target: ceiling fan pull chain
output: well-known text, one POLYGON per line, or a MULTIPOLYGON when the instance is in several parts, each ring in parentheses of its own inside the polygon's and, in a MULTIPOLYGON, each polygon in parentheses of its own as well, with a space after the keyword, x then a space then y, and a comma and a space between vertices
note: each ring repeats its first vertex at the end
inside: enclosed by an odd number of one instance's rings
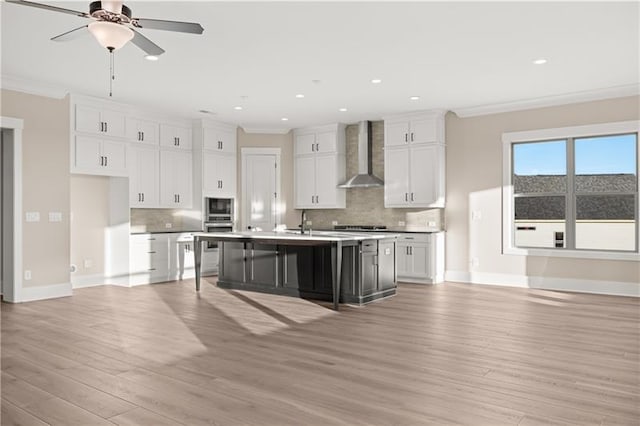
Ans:
POLYGON ((110 80, 109 78, 110 84, 110 89, 109 96, 112 97, 113 82, 115 78, 114 73, 114 49, 109 49, 110 55, 110 80))

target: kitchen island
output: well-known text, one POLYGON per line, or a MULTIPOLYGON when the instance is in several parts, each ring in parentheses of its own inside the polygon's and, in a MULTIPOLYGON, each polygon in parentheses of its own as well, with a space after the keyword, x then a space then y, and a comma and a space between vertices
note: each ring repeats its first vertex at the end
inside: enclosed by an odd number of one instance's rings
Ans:
POLYGON ((396 237, 392 234, 375 235, 369 234, 314 231, 303 234, 298 231, 272 232, 194 233, 194 248, 196 279, 196 291, 200 290, 200 273, 202 242, 217 241, 220 253, 218 287, 257 291, 316 299, 333 301, 334 309, 338 310, 340 302, 362 304, 395 294, 396 290, 396 237))

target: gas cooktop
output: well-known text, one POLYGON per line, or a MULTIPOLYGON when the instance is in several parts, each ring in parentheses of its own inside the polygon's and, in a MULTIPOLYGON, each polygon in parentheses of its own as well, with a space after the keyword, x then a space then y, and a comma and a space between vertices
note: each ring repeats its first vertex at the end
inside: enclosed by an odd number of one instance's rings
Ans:
POLYGON ((361 230, 365 230, 369 231, 374 230, 386 230, 387 228, 386 226, 382 225, 334 225, 334 230, 352 230, 356 231, 361 230))

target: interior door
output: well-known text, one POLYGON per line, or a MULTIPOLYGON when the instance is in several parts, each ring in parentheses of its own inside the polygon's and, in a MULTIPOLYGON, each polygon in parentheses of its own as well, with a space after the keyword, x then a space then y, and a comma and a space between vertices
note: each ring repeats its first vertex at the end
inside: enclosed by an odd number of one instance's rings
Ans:
POLYGON ((277 225, 276 209, 277 193, 277 159, 276 155, 270 154, 250 154, 245 156, 244 168, 245 188, 243 201, 244 219, 244 223, 247 229, 261 228, 264 231, 272 231, 277 225))

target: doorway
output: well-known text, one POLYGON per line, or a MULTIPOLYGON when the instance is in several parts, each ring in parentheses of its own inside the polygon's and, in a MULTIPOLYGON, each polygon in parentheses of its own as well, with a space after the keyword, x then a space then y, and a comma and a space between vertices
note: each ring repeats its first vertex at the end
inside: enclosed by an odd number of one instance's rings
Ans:
POLYGON ((280 187, 280 148, 241 148, 242 168, 242 230, 257 229, 265 231, 270 231, 276 228, 280 222, 280 200, 281 196, 280 187))
POLYGON ((21 302, 22 278, 21 274, 22 268, 22 137, 23 120, 5 117, 0 117, 0 168, 1 182, 0 197, 1 201, 0 210, 0 230, 1 234, 0 263, 0 269, 2 300, 9 302, 21 302))

